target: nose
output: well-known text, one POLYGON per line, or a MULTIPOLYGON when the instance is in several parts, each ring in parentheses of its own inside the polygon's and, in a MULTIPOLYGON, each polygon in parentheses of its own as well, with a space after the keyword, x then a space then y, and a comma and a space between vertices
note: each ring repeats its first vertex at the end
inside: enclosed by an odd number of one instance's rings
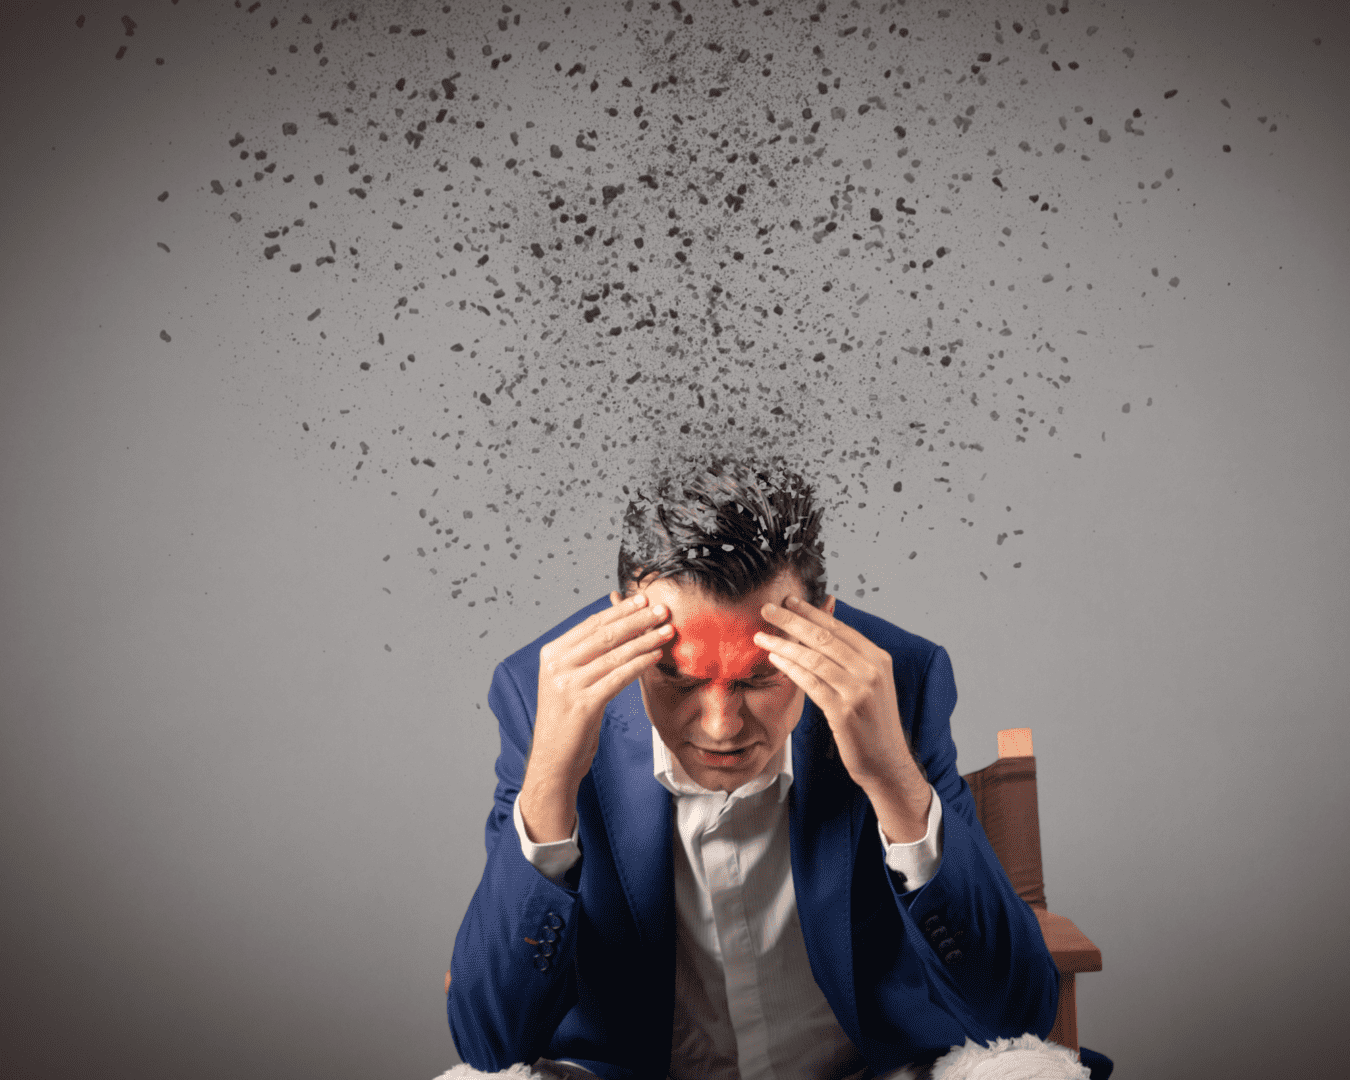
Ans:
POLYGON ((732 692, 714 685, 703 687, 700 715, 701 726, 708 740, 716 746, 725 746, 733 741, 745 725, 741 715, 743 700, 742 691, 732 692))

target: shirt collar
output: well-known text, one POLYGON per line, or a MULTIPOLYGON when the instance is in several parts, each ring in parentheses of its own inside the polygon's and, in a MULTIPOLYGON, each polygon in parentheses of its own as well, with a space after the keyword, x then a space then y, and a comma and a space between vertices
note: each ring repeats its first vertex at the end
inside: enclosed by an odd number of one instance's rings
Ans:
MULTIPOLYGON (((725 794, 707 789, 695 782, 665 744, 653 725, 652 733, 654 776, 659 783, 677 797, 687 795, 725 794)), ((760 774, 730 794, 735 797, 744 798, 764 790, 778 780, 777 801, 781 803, 785 798, 794 778, 790 734, 788 739, 771 758, 760 774)))

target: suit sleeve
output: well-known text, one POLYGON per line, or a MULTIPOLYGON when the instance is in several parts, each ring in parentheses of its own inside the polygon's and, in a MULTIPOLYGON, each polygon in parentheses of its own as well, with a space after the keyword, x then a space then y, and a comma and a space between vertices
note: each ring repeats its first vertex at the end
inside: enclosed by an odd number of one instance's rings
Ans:
POLYGON ((932 999, 940 1001, 970 1035, 982 1038, 1011 1037, 1030 1032, 1045 1038, 1053 1025, 1058 999, 1059 976, 1031 907, 1018 896, 985 835, 977 817, 972 792, 957 770, 957 756, 949 722, 957 696, 951 663, 945 650, 937 646, 929 659, 919 691, 912 732, 914 751, 941 803, 942 838, 941 857, 934 874, 920 887, 907 892, 888 874, 895 901, 903 913, 901 931, 923 963, 932 999))
POLYGON ((494 1073, 520 1062, 532 1062, 543 1054, 561 1019, 576 1000, 573 960, 582 900, 578 890, 579 864, 554 882, 527 860, 514 821, 514 803, 523 778, 533 724, 533 707, 506 665, 497 665, 488 701, 500 725, 501 749, 496 765, 497 785, 485 832, 487 855, 485 869, 455 938, 447 1006, 449 1024, 460 1059, 477 1069, 494 1073))

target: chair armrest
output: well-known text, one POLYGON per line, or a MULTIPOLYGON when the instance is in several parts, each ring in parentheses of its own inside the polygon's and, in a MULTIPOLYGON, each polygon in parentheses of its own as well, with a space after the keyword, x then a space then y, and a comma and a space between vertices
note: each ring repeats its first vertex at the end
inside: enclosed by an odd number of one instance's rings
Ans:
POLYGON ((1094 972, 1103 970, 1101 951, 1085 936, 1073 922, 1066 918, 1039 907, 1033 907, 1042 931, 1043 938, 1060 973, 1094 972))

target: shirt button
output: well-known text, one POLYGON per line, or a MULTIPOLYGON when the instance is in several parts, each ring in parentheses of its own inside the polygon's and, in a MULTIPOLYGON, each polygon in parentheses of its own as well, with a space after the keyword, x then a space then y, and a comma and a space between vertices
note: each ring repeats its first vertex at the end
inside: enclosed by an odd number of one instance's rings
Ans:
POLYGON ((536 969, 542 972, 547 970, 550 965, 550 961, 542 955, 536 954, 534 958, 534 965, 536 969))

